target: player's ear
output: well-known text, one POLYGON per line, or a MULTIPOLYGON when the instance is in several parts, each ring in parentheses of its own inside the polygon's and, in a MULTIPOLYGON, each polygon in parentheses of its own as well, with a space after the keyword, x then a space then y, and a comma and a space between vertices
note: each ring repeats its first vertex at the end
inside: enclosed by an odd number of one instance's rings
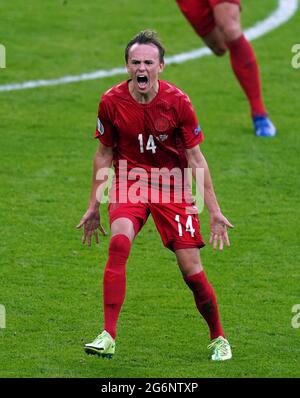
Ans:
POLYGON ((165 65, 165 64, 163 61, 161 64, 160 62, 159 69, 159 73, 162 73, 164 69, 165 65))

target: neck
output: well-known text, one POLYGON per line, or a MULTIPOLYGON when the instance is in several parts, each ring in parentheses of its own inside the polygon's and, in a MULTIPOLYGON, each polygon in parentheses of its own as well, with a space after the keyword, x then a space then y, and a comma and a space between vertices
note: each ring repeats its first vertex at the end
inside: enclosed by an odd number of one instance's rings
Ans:
POLYGON ((159 89, 159 82, 157 81, 150 90, 146 93, 141 92, 135 89, 133 83, 131 79, 128 86, 129 87, 129 91, 132 97, 139 103, 146 104, 150 102, 155 98, 158 93, 159 89))

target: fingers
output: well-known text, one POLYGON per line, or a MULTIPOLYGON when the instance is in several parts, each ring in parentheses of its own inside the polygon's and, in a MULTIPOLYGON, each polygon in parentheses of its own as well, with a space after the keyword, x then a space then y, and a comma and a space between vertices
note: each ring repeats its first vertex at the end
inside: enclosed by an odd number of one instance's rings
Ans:
POLYGON ((220 240, 220 245, 219 248, 221 252, 223 249, 223 237, 221 236, 219 240, 220 240))
POLYGON ((227 231, 225 224, 222 228, 222 231, 218 232, 213 232, 211 233, 209 243, 213 245, 213 249, 216 250, 217 250, 219 243, 219 250, 221 250, 222 251, 224 247, 224 242, 229 248, 230 244, 230 243, 227 231))
POLYGON ((212 234, 212 235, 209 242, 211 244, 213 244, 213 249, 216 250, 217 250, 218 244, 219 242, 219 250, 223 251, 224 243, 223 236, 221 235, 216 234, 212 234))
POLYGON ((94 233, 94 236, 96 244, 99 244, 99 240, 97 231, 95 229, 94 233))
POLYGON ((82 227, 82 226, 86 221, 84 217, 83 217, 79 223, 76 227, 78 229, 82 227))
POLYGON ((99 240, 98 233, 100 232, 104 237, 108 234, 100 223, 100 217, 99 213, 94 212, 90 210, 88 210, 84 215, 77 226, 75 227, 78 229, 84 226, 84 229, 81 241, 83 245, 87 240, 88 246, 91 246, 92 238, 93 235, 95 240, 95 241, 98 245, 99 244, 99 240))
POLYGON ((218 234, 212 234, 210 239, 210 243, 214 244, 213 245, 214 250, 216 250, 217 249, 219 236, 218 234))
POLYGON ((82 238, 82 244, 84 245, 87 240, 88 246, 91 246, 92 241, 92 237, 93 235, 96 243, 97 244, 99 244, 98 229, 99 228, 103 234, 104 235, 106 235, 106 232, 102 226, 102 229, 100 229, 98 225, 92 222, 85 222, 84 225, 84 230, 82 238))
POLYGON ((102 234, 104 236, 108 235, 107 234, 105 230, 101 224, 98 226, 98 228, 102 234))
POLYGON ((234 224, 233 226, 228 220, 227 218, 226 220, 225 216, 223 221, 225 225, 226 226, 230 228, 234 228, 234 224))
POLYGON ((224 235, 225 242, 228 247, 230 246, 230 242, 227 231, 226 229, 224 235))
POLYGON ((89 231, 89 226, 87 222, 85 222, 84 224, 83 222, 84 228, 83 234, 82 236, 82 240, 81 240, 83 245, 85 244, 87 237, 88 239, 89 231))
POLYGON ((85 231, 82 237, 82 244, 84 245, 87 239, 88 245, 89 246, 91 246, 92 236, 93 234, 95 239, 96 244, 99 244, 99 240, 98 233, 95 231, 85 231))

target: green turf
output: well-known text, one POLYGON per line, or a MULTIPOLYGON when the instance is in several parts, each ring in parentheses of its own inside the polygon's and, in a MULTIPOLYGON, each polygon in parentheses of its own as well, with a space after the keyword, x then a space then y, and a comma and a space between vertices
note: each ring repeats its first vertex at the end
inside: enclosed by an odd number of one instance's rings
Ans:
MULTIPOLYGON (((209 162, 219 200, 225 213, 236 227, 231 234, 232 247, 222 253, 214 252, 208 245, 202 252, 202 259, 208 275, 216 290, 225 331, 233 346, 233 360, 223 363, 210 363, 206 347, 208 340, 207 327, 196 311, 191 294, 182 280, 172 253, 163 248, 151 219, 136 240, 128 264, 127 295, 119 323, 116 355, 112 362, 85 356, 82 344, 93 339, 102 326, 102 278, 109 238, 103 238, 100 247, 81 247, 80 235, 74 227, 86 209, 90 187, 92 159, 96 146, 93 137, 99 95, 124 76, 73 84, 0 94, 1 224, 2 235, 0 249, 1 266, 0 303, 6 306, 7 328, 0 331, 0 377, 299 377, 299 330, 291 328, 292 306, 300 302, 299 279, 299 212, 297 208, 299 185, 299 71, 291 68, 291 50, 300 21, 300 12, 280 28, 253 42, 259 60, 266 103, 280 134, 274 139, 257 139, 253 134, 246 100, 232 75, 227 56, 223 58, 208 57, 166 68, 163 77, 185 90, 191 96, 206 138, 202 148, 209 162)), ((1 2, 0 42, 7 48, 7 68, 0 70, 0 84, 52 78, 119 66, 123 64, 123 48, 134 33, 149 26, 157 29, 170 55, 200 46, 200 42, 173 2, 162 0, 148 1, 147 8, 137 0, 115 0, 111 2, 68 0, 29 1, 1 2)), ((243 0, 243 24, 247 27, 264 18, 276 7, 276 0, 243 0)), ((201 215, 204 238, 209 236, 207 213, 201 215)), ((102 210, 104 226, 108 226, 105 205, 102 210)))

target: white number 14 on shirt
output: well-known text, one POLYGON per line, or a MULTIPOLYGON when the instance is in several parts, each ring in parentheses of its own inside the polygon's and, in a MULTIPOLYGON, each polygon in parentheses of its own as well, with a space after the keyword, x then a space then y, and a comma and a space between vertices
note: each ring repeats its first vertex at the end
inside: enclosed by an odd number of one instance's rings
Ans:
MULTIPOLYGON (((151 135, 150 133, 146 147, 146 150, 151 150, 153 154, 156 153, 156 147, 152 133, 151 135)), ((143 139, 143 135, 140 133, 138 136, 138 138, 140 146, 140 153, 144 153, 144 146, 143 139)))

